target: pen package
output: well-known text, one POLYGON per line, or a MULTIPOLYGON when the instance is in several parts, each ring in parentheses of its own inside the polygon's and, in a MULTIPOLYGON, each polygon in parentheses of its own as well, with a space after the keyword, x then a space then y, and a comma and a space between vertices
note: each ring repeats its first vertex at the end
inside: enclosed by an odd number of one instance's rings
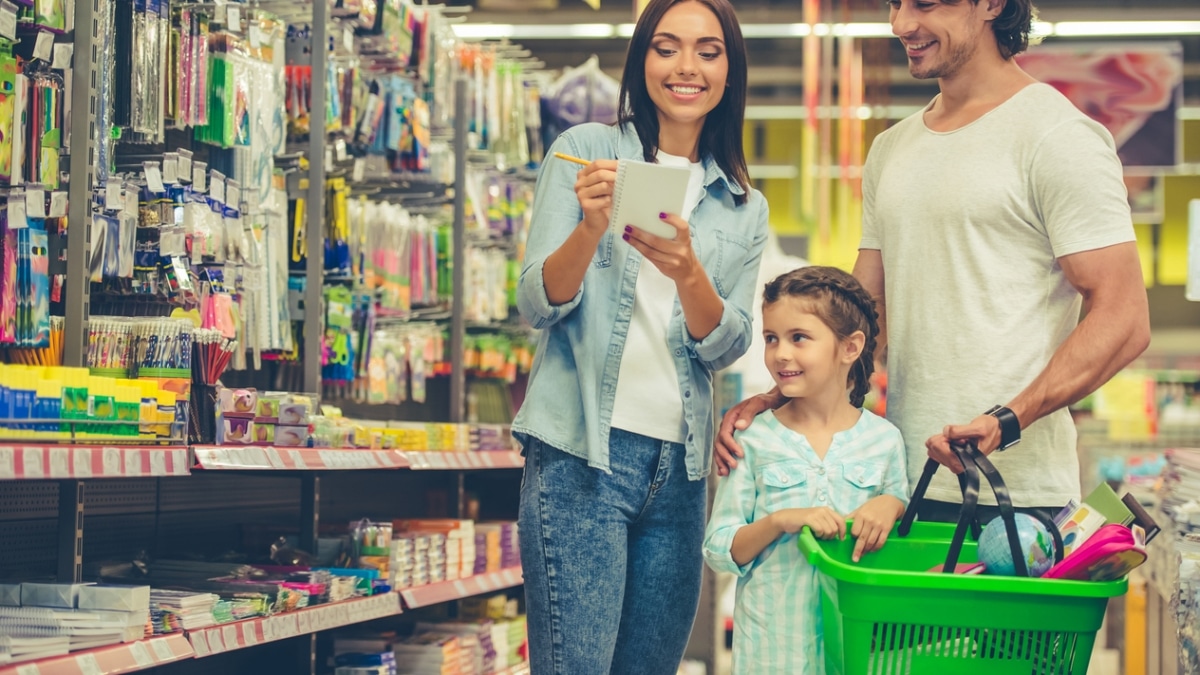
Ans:
POLYGON ((66 32, 67 0, 34 0, 34 21, 36 25, 58 33, 66 32))
POLYGON ((0 182, 10 185, 14 171, 13 154, 13 139, 16 120, 16 92, 18 68, 16 60, 11 51, 11 43, 5 40, 0 40, 0 182))
POLYGON ((17 230, 10 228, 8 213, 6 209, 0 213, 4 217, 0 221, 0 343, 11 344, 16 341, 16 301, 19 291, 17 284, 17 230))

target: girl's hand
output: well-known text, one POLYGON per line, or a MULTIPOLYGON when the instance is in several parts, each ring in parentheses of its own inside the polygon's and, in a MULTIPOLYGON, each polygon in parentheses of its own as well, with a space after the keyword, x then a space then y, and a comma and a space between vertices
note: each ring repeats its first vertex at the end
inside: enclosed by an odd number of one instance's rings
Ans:
POLYGON ((690 242, 690 232, 688 222, 679 216, 671 214, 660 214, 660 219, 674 228, 677 232, 675 239, 664 239, 637 228, 625 225, 623 238, 661 272, 678 285, 697 272, 703 273, 703 269, 690 242))
POLYGON ((818 538, 825 539, 837 538, 842 540, 845 536, 846 518, 829 507, 817 507, 815 508, 803 508, 783 509, 773 513, 768 516, 782 533, 794 534, 800 531, 804 526, 808 526, 818 538))
POLYGON ((849 515, 854 522, 851 533, 857 540, 852 557, 853 562, 859 562, 863 553, 875 552, 883 546, 896 521, 904 515, 904 504, 898 499, 889 495, 880 495, 868 501, 849 515))
POLYGON ((608 226, 612 207, 612 198, 618 164, 617 160, 595 160, 582 169, 577 176, 575 191, 584 213, 582 224, 597 237, 602 234, 608 226))

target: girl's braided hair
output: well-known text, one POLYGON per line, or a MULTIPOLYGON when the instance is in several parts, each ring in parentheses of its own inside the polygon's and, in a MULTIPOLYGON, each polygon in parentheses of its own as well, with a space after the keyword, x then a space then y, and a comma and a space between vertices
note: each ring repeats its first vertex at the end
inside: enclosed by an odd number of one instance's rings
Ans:
POLYGON ((865 335, 864 346, 859 358, 851 369, 849 385, 853 385, 849 400, 854 407, 861 407, 870 388, 870 378, 874 369, 874 354, 879 328, 875 302, 857 279, 840 269, 822 266, 808 266, 783 274, 766 284, 763 295, 764 308, 786 297, 798 297, 812 300, 811 311, 829 327, 839 340, 844 340, 859 330, 865 335))

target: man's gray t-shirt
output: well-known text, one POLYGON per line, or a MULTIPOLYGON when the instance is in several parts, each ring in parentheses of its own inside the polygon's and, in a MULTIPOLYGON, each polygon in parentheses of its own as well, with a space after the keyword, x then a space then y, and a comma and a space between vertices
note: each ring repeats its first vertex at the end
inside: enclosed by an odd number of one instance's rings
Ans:
MULTIPOLYGON (((1081 297, 1065 277, 1057 258, 1135 240, 1121 170, 1111 135, 1047 84, 1032 84, 974 122, 952 132, 933 132, 925 126, 922 111, 902 121, 875 139, 864 168, 864 220, 861 248, 882 251, 888 335, 888 418, 900 428, 908 448, 910 484, 915 485, 927 458, 924 442, 948 424, 964 424, 994 405, 1007 403, 1034 380, 1079 321, 1081 297)), ((1080 495, 1075 429, 1068 410, 1062 409, 1028 426, 1019 445, 992 456, 1018 506, 1059 506, 1080 495)), ((957 482, 948 471, 939 471, 927 494, 932 500, 962 501, 957 482)), ((980 502, 995 503, 988 490, 983 489, 980 502)))

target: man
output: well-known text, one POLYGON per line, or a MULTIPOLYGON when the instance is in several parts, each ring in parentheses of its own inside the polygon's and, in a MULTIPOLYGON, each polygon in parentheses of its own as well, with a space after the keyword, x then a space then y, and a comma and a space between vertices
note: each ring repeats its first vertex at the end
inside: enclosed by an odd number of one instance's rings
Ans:
MULTIPOLYGON (((1014 505, 1050 516, 1080 491, 1075 429, 1066 406, 1092 392, 1141 353, 1149 342, 1148 306, 1119 164, 1111 135, 1052 88, 1031 78, 1012 59, 1026 48, 1034 11, 1030 0, 892 0, 890 14, 893 32, 905 46, 910 72, 919 79, 937 78, 940 92, 926 108, 877 137, 864 168, 864 232, 854 273, 875 298, 884 324, 881 344, 888 344, 888 416, 901 430, 908 446, 910 483, 915 485, 928 455, 957 473, 962 469, 948 447, 950 441, 975 441, 1009 483, 1014 505)), ((723 475, 735 466, 738 449, 731 433, 758 413, 781 404, 777 390, 747 400, 726 414, 717 442, 718 471, 723 475)), ((918 515, 925 520, 956 521, 961 497, 957 483, 948 472, 938 472, 918 515)), ((995 508, 979 510, 985 520, 996 514, 995 508)), ((996 503, 985 489, 980 503, 996 503)))

